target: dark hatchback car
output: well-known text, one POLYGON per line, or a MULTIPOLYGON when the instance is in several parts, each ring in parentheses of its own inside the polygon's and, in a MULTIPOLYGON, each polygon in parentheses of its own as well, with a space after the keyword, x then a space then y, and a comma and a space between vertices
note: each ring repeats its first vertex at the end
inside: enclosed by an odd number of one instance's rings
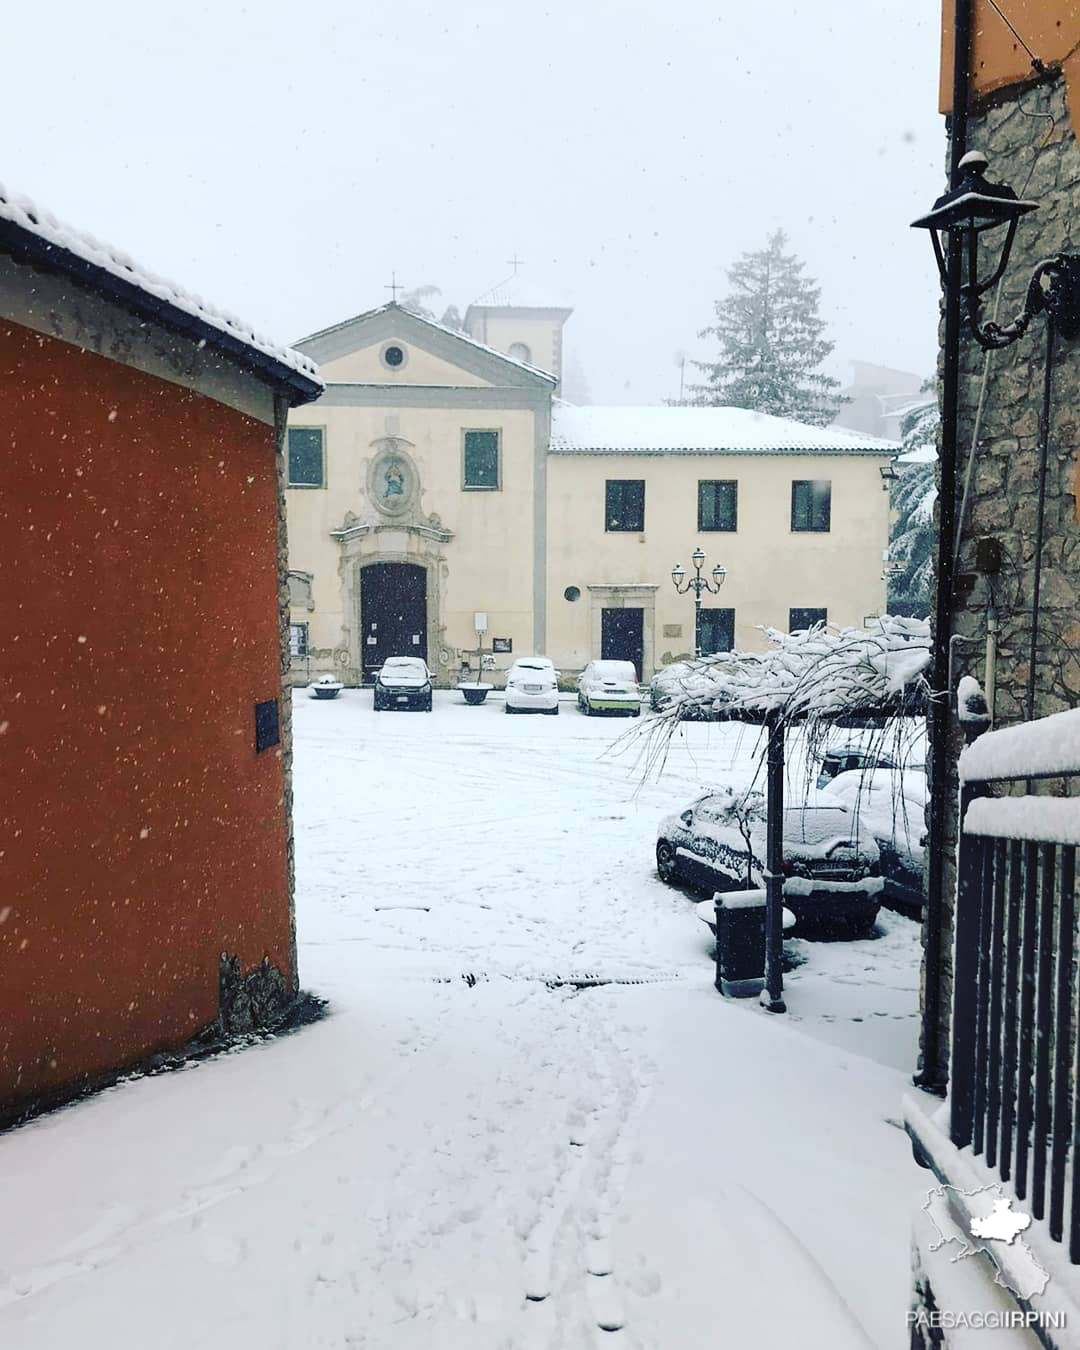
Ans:
POLYGON ((431 676, 424 660, 410 657, 394 657, 386 660, 376 675, 373 697, 373 706, 375 711, 398 709, 403 710, 414 709, 431 712, 433 700, 431 676))
MULTIPOLYGON (((787 807, 784 813, 784 904, 796 917, 796 936, 813 931, 863 937, 873 931, 883 891, 878 848, 868 828, 854 818, 842 802, 820 795, 803 804, 787 807)), ((723 892, 763 886, 765 846, 764 801, 761 793, 740 794, 721 792, 704 795, 661 822, 657 834, 656 859, 658 876, 668 884, 683 884, 704 892, 723 892)))

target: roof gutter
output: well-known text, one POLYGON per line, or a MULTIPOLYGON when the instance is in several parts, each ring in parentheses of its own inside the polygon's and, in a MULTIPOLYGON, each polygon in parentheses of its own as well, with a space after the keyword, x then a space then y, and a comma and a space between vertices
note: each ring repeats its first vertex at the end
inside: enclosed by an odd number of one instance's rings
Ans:
POLYGON ((292 407, 313 401, 323 393, 322 383, 309 377, 217 326, 199 318, 69 250, 37 235, 13 221, 0 219, 0 251, 18 262, 39 270, 63 274, 141 318, 220 351, 257 378, 285 394, 292 407))

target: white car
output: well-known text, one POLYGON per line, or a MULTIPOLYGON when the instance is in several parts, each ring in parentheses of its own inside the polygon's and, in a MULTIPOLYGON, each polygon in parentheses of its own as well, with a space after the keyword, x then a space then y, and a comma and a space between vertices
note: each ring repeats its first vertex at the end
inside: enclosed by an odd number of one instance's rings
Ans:
POLYGON ((641 697, 634 663, 627 661, 602 659, 590 662, 580 676, 578 684, 578 708, 587 715, 600 711, 620 712, 633 717, 641 716, 641 697))
POLYGON ((550 715, 558 715, 558 673, 549 659, 544 657, 521 657, 514 662, 507 673, 505 692, 505 710, 507 714, 529 711, 541 712, 550 715))
POLYGON ((927 782, 923 767, 904 769, 877 768, 844 770, 829 780, 821 795, 834 797, 844 802, 848 809, 875 837, 881 856, 881 873, 885 880, 885 896, 905 910, 918 914, 926 902, 923 872, 926 828, 927 782))

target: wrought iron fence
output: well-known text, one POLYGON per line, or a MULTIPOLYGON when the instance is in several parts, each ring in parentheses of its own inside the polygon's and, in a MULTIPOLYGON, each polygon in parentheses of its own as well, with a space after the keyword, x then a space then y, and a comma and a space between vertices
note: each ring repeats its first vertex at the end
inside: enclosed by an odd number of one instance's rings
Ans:
POLYGON ((986 1169, 1011 1185, 1018 1200, 1027 1200, 1034 1219, 1045 1220, 1051 1239, 1067 1245, 1070 1261, 1080 1262, 1080 1113, 1077 1096, 1077 1054, 1080 1043, 1080 995, 1077 978, 1077 840, 1080 835, 1080 797, 988 796, 993 786, 1026 781, 1029 795, 1033 778, 1061 778, 1069 793, 1080 778, 1080 764, 1047 766, 1045 734, 1022 765, 1020 727, 983 736, 991 753, 981 753, 974 772, 964 773, 956 903, 950 1085, 950 1134, 956 1147, 968 1147, 986 1169), (997 755, 989 743, 1011 734, 1010 754, 997 755))

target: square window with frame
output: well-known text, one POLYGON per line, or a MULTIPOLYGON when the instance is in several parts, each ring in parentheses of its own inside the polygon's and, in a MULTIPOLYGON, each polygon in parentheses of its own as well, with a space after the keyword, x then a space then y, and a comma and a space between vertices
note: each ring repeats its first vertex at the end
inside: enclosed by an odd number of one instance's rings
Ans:
POLYGON ((819 624, 827 624, 827 608, 800 607, 789 609, 788 633, 809 629, 819 624))
POLYGON ((704 607, 698 612, 697 629, 697 646, 702 656, 731 651, 734 647, 735 610, 732 608, 704 607))
POLYGON ((796 532, 829 532, 831 528, 831 480, 796 480, 792 482, 791 505, 791 531, 796 532))
POLYGON ((643 532, 645 527, 645 480, 607 480, 605 487, 605 532, 643 532))
POLYGON ((501 433, 497 430, 466 430, 463 434, 463 489, 468 490, 499 490, 501 486, 501 433))
POLYGON ((738 485, 736 480, 698 480, 698 530, 702 532, 733 532, 737 530, 737 491, 738 485))
POLYGON ((288 427, 287 434, 288 487, 321 488, 325 486, 325 433, 323 428, 301 427, 288 427))
POLYGON ((304 623, 290 623, 290 654, 293 659, 304 658, 308 655, 308 625, 304 623))

